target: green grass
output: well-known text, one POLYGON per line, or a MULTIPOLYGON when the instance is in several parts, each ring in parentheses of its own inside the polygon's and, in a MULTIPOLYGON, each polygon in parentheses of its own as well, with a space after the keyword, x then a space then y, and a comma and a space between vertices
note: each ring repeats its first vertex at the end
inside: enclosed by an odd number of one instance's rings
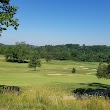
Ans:
POLYGON ((43 86, 37 86, 39 87, 31 88, 31 91, 28 90, 24 92, 20 95, 12 94, 1 94, 0 97, 0 110, 110 110, 110 101, 108 100, 104 100, 103 96, 102 98, 100 98, 94 97, 80 100, 76 100, 69 98, 69 96, 63 92, 62 92, 59 90, 54 88, 54 89, 43 86))
POLYGON ((42 61, 42 66, 41 68, 37 68, 37 71, 33 71, 32 69, 28 68, 28 64, 24 64, 16 63, 5 62, 4 56, 0 56, 0 85, 15 85, 19 86, 24 89, 20 95, 12 94, 0 94, 0 110, 110 110, 110 101, 102 98, 95 98, 95 97, 88 99, 83 100, 78 100, 64 99, 65 96, 71 96, 73 95, 72 91, 77 88, 90 88, 97 89, 105 87, 110 86, 110 80, 103 79, 99 79, 95 76, 96 70, 98 66, 98 63, 94 62, 84 62, 64 61, 57 61, 53 60, 49 63, 47 63, 43 58, 42 61), (72 75, 71 71, 74 66, 76 69, 76 73, 72 75))
POLYGON ((28 64, 24 64, 16 63, 5 62, 5 60, 3 56, 0 56, 0 84, 3 85, 15 85, 23 87, 26 86, 35 86, 41 84, 43 85, 58 86, 62 88, 71 89, 71 88, 73 89, 79 87, 86 86, 90 83, 98 83, 105 84, 109 85, 110 84, 110 80, 100 79, 98 79, 95 75, 98 64, 99 63, 93 62, 83 62, 65 61, 59 61, 53 60, 49 63, 46 63, 46 61, 42 59, 42 66, 41 68, 37 68, 37 71, 33 71, 32 69, 28 68, 28 64), (71 73, 71 71, 74 66, 76 69, 76 73, 74 74, 71 73), (55 75, 50 75, 52 74, 57 74, 55 75), (83 86, 82 84, 83 82, 83 86), (59 74, 61 75, 58 75, 59 74))

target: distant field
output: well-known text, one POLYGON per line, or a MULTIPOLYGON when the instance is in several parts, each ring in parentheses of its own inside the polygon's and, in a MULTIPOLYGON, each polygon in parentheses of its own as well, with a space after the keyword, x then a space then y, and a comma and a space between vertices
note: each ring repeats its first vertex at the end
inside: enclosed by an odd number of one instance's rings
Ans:
MULTIPOLYGON (((60 87, 63 89, 71 90, 80 87, 89 87, 89 84, 95 83, 103 85, 102 84, 110 85, 110 80, 100 79, 99 79, 95 76, 96 70, 98 66, 98 63, 94 62, 83 62, 65 61, 57 61, 53 60, 49 63, 46 63, 46 61, 42 59, 42 66, 41 68, 37 68, 37 71, 33 71, 33 69, 28 68, 28 64, 26 62, 25 64, 15 63, 5 62, 5 60, 3 56, 0 56, 0 85, 15 85, 23 87, 32 86, 36 86, 40 84, 45 85, 46 85, 54 87, 60 87), (75 74, 72 74, 71 71, 74 66, 77 70, 75 74)), ((97 85, 95 86, 99 87, 101 86, 97 85)))

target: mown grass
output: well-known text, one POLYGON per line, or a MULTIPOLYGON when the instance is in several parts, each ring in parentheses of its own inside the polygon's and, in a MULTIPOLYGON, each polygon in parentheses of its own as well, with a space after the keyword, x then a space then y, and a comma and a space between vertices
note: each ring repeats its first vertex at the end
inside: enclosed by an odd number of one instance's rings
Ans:
POLYGON ((82 100, 70 100, 68 99, 64 100, 63 96, 73 95, 73 90, 79 88, 89 88, 98 89, 108 87, 110 87, 110 80, 100 79, 99 79, 95 76, 96 70, 98 66, 98 63, 94 62, 84 62, 64 61, 60 61, 52 60, 52 61, 48 63, 43 59, 42 60, 42 66, 41 68, 37 68, 37 71, 33 71, 32 69, 28 68, 28 64, 26 62, 25 64, 15 63, 5 62, 4 56, 0 56, 0 85, 12 85, 20 86, 22 89, 22 93, 21 95, 11 94, 0 94, 0 110, 110 110, 110 101, 102 98, 93 98, 82 100), (71 71, 74 66, 76 69, 76 73, 72 75, 71 71))
POLYGON ((42 66, 41 68, 37 68, 37 71, 33 71, 32 69, 28 68, 28 64, 24 64, 16 63, 5 62, 5 60, 3 56, 0 56, 0 84, 3 85, 10 85, 25 86, 33 86, 41 84, 44 85, 49 85, 53 86, 55 85, 59 86, 63 88, 72 88, 79 86, 83 87, 82 86, 82 83, 86 85, 90 83, 97 82, 95 83, 108 84, 108 85, 110 84, 110 80, 101 79, 97 79, 97 78, 95 75, 98 64, 99 63, 93 62, 82 62, 64 61, 56 61, 54 60, 47 64, 45 60, 42 60, 42 66), (76 74, 72 74, 71 71, 74 66, 76 69, 76 74), (53 74, 55 75, 52 75, 53 74), (66 86, 67 84, 67 87, 66 86))

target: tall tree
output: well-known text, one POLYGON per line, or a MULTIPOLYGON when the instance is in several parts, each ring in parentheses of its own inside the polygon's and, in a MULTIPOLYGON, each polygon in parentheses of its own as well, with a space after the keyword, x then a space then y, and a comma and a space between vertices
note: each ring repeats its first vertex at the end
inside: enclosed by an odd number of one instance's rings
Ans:
POLYGON ((46 62, 50 62, 51 60, 51 55, 47 54, 45 60, 46 58, 46 62))
POLYGON ((11 26, 15 28, 13 29, 17 30, 18 25, 19 27, 18 20, 19 19, 15 19, 14 16, 16 14, 18 7, 16 6, 11 6, 10 4, 10 0, 0 0, 0 36, 1 36, 2 31, 7 30, 7 27, 11 26))
POLYGON ((36 71, 36 67, 41 67, 41 61, 39 59, 38 53, 35 51, 34 50, 31 54, 30 61, 28 67, 30 68, 34 68, 35 72, 36 71))
POLYGON ((13 46, 8 46, 5 51, 5 55, 6 61, 8 61, 15 62, 13 61, 17 59, 16 51, 15 53, 15 47, 13 46))
POLYGON ((16 42, 16 44, 15 49, 17 50, 15 50, 17 54, 17 58, 18 62, 23 62, 28 59, 29 55, 29 49, 28 45, 24 42, 16 42))
POLYGON ((16 45, 10 46, 9 46, 5 49, 5 53, 6 61, 17 62, 22 63, 29 59, 29 56, 30 54, 29 55, 30 51, 29 53, 30 49, 28 45, 29 44, 27 44, 24 42, 17 42, 16 45))

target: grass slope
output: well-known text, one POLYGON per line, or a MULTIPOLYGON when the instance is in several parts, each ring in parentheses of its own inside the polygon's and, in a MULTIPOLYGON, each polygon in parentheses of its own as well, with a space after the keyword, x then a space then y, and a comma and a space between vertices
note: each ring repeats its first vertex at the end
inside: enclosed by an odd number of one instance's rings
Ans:
MULTIPOLYGON (((110 84, 110 80, 100 79, 98 79, 95 75, 98 64, 99 63, 93 62, 82 62, 64 61, 56 61, 54 60, 47 64, 45 60, 42 60, 42 67, 37 69, 37 71, 33 71, 32 69, 28 68, 28 64, 24 64, 16 63, 5 62, 5 60, 3 56, 0 56, 0 85, 9 85, 26 86, 35 86, 40 84, 45 85, 56 86, 56 87, 58 86, 65 89, 72 89, 80 87, 90 87, 87 85, 94 83, 104 84, 108 85, 110 84), (75 74, 72 74, 71 71, 73 67, 75 67, 77 71, 75 74)), ((98 84, 97 87, 100 87, 98 84)))
POLYGON ((110 87, 110 80, 100 79, 98 79, 95 75, 98 64, 99 63, 93 62, 83 62, 63 61, 54 61, 54 60, 49 63, 46 63, 46 61, 42 59, 42 67, 37 69, 37 71, 33 71, 33 70, 28 68, 28 64, 13 63, 5 62, 4 56, 0 56, 0 85, 15 85, 27 88, 20 95, 8 93, 6 94, 0 94, 0 110, 110 110, 110 100, 106 100, 102 97, 100 98, 96 98, 96 97, 79 100, 74 100, 73 94, 71 94, 74 89, 79 88, 90 88, 97 89, 106 87, 110 87), (73 67, 75 67, 77 71, 75 74, 71 74, 71 71, 73 67))

